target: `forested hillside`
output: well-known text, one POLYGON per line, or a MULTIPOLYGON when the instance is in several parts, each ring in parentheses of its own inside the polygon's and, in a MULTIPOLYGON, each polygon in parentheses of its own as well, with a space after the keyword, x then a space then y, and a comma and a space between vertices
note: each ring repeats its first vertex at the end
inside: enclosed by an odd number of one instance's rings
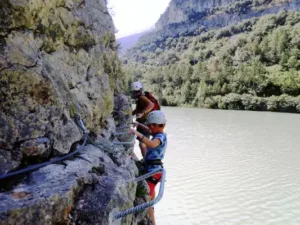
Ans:
MULTIPOLYGON (((178 32, 176 28, 171 36, 172 28, 175 24, 168 25, 167 32, 161 30, 141 39, 128 53, 123 59, 124 69, 129 78, 129 82, 133 80, 141 80, 149 90, 154 92, 164 105, 177 106, 181 105, 199 107, 229 109, 262 110, 296 112, 300 112, 300 12, 293 10, 279 9, 281 5, 276 5, 278 13, 263 14, 237 22, 233 25, 223 27, 217 26, 201 26, 191 32, 187 27, 188 32, 178 32)), ((212 16, 217 17, 220 12, 235 15, 246 15, 248 11, 261 10, 274 1, 248 1, 240 1, 221 7, 210 8, 211 13, 207 18, 212 16)), ((289 2, 290 1, 276 1, 276 4, 289 2)))

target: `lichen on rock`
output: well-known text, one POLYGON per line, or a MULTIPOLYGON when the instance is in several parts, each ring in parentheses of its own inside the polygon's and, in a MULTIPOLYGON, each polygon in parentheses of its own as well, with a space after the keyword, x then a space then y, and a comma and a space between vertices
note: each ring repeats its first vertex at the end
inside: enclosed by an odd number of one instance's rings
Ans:
MULTIPOLYGON (((127 181, 137 176, 137 169, 131 157, 133 148, 112 145, 117 138, 114 134, 117 126, 132 121, 130 103, 127 97, 121 94, 125 83, 121 71, 114 34, 115 29, 104 0, 79 1, 75 0, 5 0, 0 2, 0 127, 0 174, 9 173, 34 163, 48 161, 75 150, 82 142, 82 133, 76 123, 74 116, 79 115, 89 131, 89 142, 80 153, 57 164, 52 164, 34 171, 4 180, 1 184, 0 199, 0 224, 112 224, 113 212, 132 207, 136 193, 136 183, 127 181)), ((130 216, 123 220, 122 224, 137 224, 139 221, 130 216)), ((124 141, 129 137, 123 137, 124 141)))
MULTIPOLYGON (((1 19, 1 37, 0 70, 1 75, 0 79, 1 87, 0 92, 1 100, 1 119, 4 129, 0 133, 0 148, 12 149, 25 141, 41 137, 49 138, 53 143, 54 154, 64 154, 70 151, 71 144, 81 139, 81 135, 71 117, 70 112, 71 106, 81 115, 91 132, 96 133, 101 132, 103 120, 112 112, 115 88, 121 88, 111 84, 117 82, 112 74, 105 73, 103 55, 111 55, 115 50, 101 40, 109 33, 114 33, 114 26, 104 1, 73 1, 57 0, 53 1, 31 0, 10 0, 1 3, 1 11, 5 19, 1 19)), ((115 56, 114 60, 118 60, 115 56)))

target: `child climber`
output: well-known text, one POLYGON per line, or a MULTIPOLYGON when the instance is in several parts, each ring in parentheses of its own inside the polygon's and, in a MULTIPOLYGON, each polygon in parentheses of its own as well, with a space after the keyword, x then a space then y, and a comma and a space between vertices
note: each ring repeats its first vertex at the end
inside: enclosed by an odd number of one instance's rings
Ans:
MULTIPOLYGON (((158 169, 158 168, 162 168, 162 160, 164 157, 167 145, 167 137, 164 132, 164 128, 166 123, 166 119, 164 114, 161 110, 156 110, 149 113, 146 120, 146 126, 139 123, 134 123, 139 127, 151 134, 152 139, 146 138, 143 134, 139 132, 134 129, 130 129, 132 134, 136 134, 138 139, 145 144, 147 148, 146 153, 144 157, 146 171, 144 172, 148 173, 158 169)), ((152 201, 155 197, 155 188, 156 184, 160 181, 162 174, 158 173, 147 179, 147 181, 150 191, 149 196, 152 201)), ((154 209, 151 206, 149 209, 149 214, 152 224, 155 225, 154 209)))

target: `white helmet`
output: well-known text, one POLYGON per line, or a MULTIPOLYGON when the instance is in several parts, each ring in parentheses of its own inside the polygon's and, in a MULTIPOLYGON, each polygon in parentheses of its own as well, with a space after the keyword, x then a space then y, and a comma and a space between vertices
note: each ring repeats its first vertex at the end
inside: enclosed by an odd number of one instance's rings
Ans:
POLYGON ((131 85, 131 91, 138 91, 142 89, 143 87, 141 83, 139 82, 133 82, 131 85))
POLYGON ((148 116, 147 115, 146 124, 166 124, 167 121, 164 113, 160 110, 157 110, 150 112, 148 116))

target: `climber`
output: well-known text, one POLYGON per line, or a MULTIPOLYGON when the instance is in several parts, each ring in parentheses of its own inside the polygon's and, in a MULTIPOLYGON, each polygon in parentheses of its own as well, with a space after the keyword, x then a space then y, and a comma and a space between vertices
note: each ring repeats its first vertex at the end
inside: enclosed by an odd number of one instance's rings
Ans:
MULTIPOLYGON (((132 113, 132 115, 136 115, 137 118, 136 121, 144 125, 148 114, 156 108, 157 108, 156 104, 151 101, 152 100, 148 98, 143 91, 143 87, 141 83, 139 82, 133 82, 131 85, 132 99, 133 97, 136 101, 136 106, 132 113)), ((140 141, 139 144, 142 156, 145 157, 146 149, 146 145, 140 141)), ((138 127, 137 130, 141 133, 146 137, 149 138, 150 134, 146 131, 138 127)))
MULTIPOLYGON (((160 110, 156 110, 149 113, 145 122, 146 126, 140 123, 136 122, 134 123, 136 127, 142 129, 153 137, 150 139, 143 134, 136 130, 131 128, 130 133, 135 134, 141 143, 145 144, 146 150, 144 159, 145 167, 145 173, 148 173, 163 167, 162 158, 163 160, 167 145, 167 137, 164 131, 166 120, 165 114, 160 110)), ((160 181, 162 175, 163 174, 159 173, 154 175, 147 179, 147 181, 150 191, 149 196, 150 194, 150 200, 153 200, 155 197, 155 188, 156 184, 160 181)), ((149 209, 149 213, 152 225, 155 225, 154 209, 151 206, 149 209)))

